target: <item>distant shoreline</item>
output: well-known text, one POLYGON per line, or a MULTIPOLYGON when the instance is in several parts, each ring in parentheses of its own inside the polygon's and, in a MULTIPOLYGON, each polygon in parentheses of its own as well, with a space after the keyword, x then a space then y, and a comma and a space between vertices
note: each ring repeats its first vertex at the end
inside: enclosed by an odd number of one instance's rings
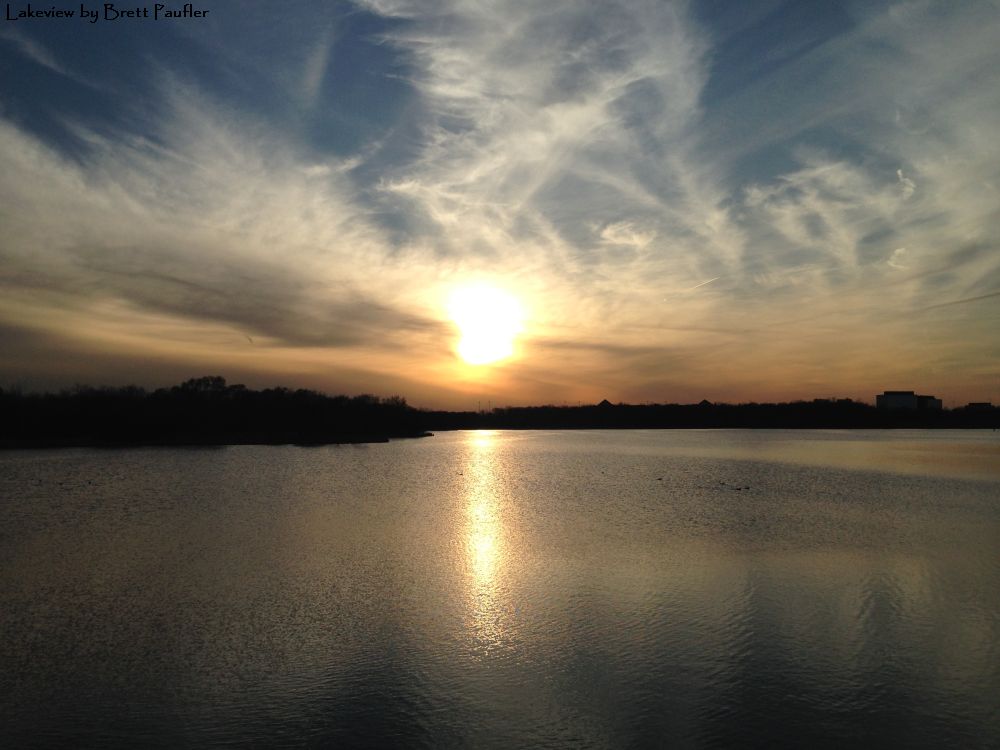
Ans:
POLYGON ((985 403, 952 410, 938 408, 888 409, 845 399, 777 403, 715 404, 705 401, 695 404, 615 404, 605 401, 598 405, 509 407, 473 412, 434 411, 413 408, 400 396, 331 396, 302 389, 272 388, 256 392, 241 385, 228 385, 220 375, 192 379, 171 388, 148 392, 141 388, 79 388, 56 394, 26 394, 0 390, 0 449, 246 445, 325 445, 376 443, 398 438, 424 437, 435 431, 470 429, 547 430, 662 429, 991 429, 1000 428, 1000 409, 985 403))
POLYGON ((292 438, 228 439, 182 439, 132 442, 87 440, 64 440, 0 441, 0 451, 56 450, 60 449, 91 448, 113 450, 155 448, 223 448, 237 446, 258 446, 312 448, 339 445, 362 445, 387 443, 396 440, 416 439, 435 436, 436 432, 448 432, 484 430, 498 430, 522 432, 565 432, 600 431, 613 432, 631 430, 674 431, 702 430, 707 431, 724 430, 757 431, 761 430, 824 431, 930 430, 947 432, 956 430, 997 431, 995 427, 957 427, 953 426, 935 427, 797 427, 775 426, 729 427, 539 427, 466 427, 440 428, 433 432, 428 431, 416 434, 384 436, 378 435, 347 435, 318 440, 297 440, 292 438))
POLYGON ((221 448, 240 445, 279 446, 288 446, 308 448, 335 445, 354 445, 387 443, 392 440, 413 439, 434 436, 429 431, 417 434, 401 435, 341 435, 319 440, 300 440, 292 438, 214 439, 186 439, 156 440, 132 442, 76 439, 62 440, 56 439, 25 441, 0 441, 0 450, 39 450, 85 448, 96 448, 112 450, 136 448, 221 448))
POLYGON ((1000 409, 910 410, 888 410, 846 400, 838 402, 799 402, 772 404, 706 404, 680 405, 674 404, 555 407, 549 406, 494 409, 488 412, 425 412, 427 429, 438 431, 457 429, 800 429, 808 430, 853 429, 997 429, 1000 425, 1000 409))

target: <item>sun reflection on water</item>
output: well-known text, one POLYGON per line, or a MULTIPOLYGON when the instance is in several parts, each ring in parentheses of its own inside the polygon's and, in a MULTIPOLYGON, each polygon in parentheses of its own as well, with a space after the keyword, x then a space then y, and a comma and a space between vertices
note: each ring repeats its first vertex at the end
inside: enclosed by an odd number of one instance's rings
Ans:
POLYGON ((485 652, 503 647, 509 640, 505 619, 507 604, 503 581, 504 548, 501 504, 503 491, 496 451, 496 439, 493 433, 486 431, 471 433, 469 441, 469 462, 467 470, 465 546, 467 556, 469 604, 469 623, 475 647, 485 652))

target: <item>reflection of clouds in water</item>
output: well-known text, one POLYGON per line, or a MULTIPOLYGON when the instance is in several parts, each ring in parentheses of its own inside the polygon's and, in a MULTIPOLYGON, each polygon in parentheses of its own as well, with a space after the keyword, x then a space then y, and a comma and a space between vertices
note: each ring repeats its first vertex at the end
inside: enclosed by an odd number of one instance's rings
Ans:
POLYGON ((491 432, 476 432, 469 438, 470 458, 466 475, 468 479, 467 493, 465 543, 469 576, 469 618, 476 649, 487 651, 502 645, 506 642, 503 614, 507 605, 502 594, 502 561, 504 553, 499 498, 501 490, 496 463, 494 438, 491 432))

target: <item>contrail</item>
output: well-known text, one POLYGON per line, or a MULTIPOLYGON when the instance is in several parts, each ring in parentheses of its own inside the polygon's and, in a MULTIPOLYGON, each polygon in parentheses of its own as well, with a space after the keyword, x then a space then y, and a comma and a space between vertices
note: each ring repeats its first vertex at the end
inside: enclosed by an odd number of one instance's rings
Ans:
POLYGON ((685 293, 693 291, 697 289, 713 282, 717 280, 722 277, 715 277, 710 279, 683 291, 685 293))
POLYGON ((943 303, 941 303, 917 309, 917 312, 921 312, 955 305, 973 302, 995 297, 1000 296, 1000 291, 998 291, 978 296, 961 299, 943 303))

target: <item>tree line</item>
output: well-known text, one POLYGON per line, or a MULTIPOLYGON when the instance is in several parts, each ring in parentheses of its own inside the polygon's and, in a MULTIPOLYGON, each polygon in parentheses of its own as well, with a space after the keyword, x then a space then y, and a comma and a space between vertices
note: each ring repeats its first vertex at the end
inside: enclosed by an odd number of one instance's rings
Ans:
POLYGON ((702 402, 698 404, 611 404, 575 406, 538 406, 498 408, 483 412, 434 412, 428 414, 428 423, 435 429, 533 429, 628 429, 701 428, 865 429, 884 428, 1000 428, 1000 408, 990 406, 949 410, 917 409, 886 410, 849 399, 823 400, 780 403, 752 403, 734 404, 702 402))
POLYGON ((330 396, 310 390, 278 387, 255 391, 243 385, 228 385, 221 375, 194 378, 172 387, 148 391, 137 386, 96 388, 81 386, 55 394, 27 394, 0 390, 0 444, 10 447, 40 445, 97 445, 256 444, 368 442, 423 435, 422 416, 399 396, 380 398, 374 395, 330 396))
POLYGON ((614 405, 505 407, 482 411, 435 411, 412 408, 402 397, 326 395, 315 391, 278 387, 255 391, 243 385, 228 385, 221 375, 194 378, 172 387, 148 391, 139 387, 78 387, 58 393, 30 394, 0 389, 0 447, 102 445, 259 444, 310 444, 383 441, 393 438, 425 436, 429 430, 474 429, 755 428, 863 429, 868 428, 1000 428, 1000 409, 986 405, 949 410, 888 410, 847 399, 779 403, 614 405))

